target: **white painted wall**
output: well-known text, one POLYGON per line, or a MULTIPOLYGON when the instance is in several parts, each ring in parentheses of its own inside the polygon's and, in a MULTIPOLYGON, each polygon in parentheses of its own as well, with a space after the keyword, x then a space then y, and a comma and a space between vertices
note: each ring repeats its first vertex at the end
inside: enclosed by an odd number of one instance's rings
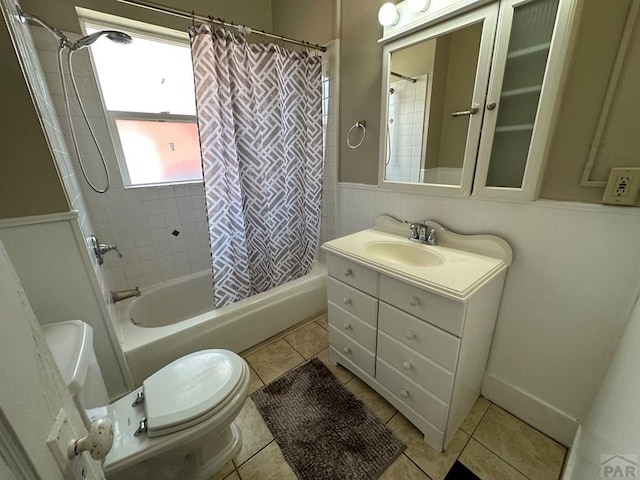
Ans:
POLYGON ((2 432, 0 445, 2 449, 0 457, 6 457, 7 461, 0 462, 0 478, 45 478, 49 480, 60 480, 78 477, 72 474, 84 466, 87 479, 104 478, 100 464, 94 461, 85 453, 60 467, 46 444, 46 440, 55 420, 62 408, 74 435, 86 436, 86 429, 57 368, 18 278, 0 242, 0 321, 3 328, 0 337, 0 360, 3 366, 0 370, 0 426, 2 432), (15 455, 7 457, 11 451, 15 455))
POLYGON ((85 247, 85 242, 74 213, 66 213, 4 220, 0 220, 0 237, 23 285, 30 303, 40 323, 45 324, 77 319, 87 322, 94 329, 94 347, 111 398, 117 398, 129 391, 128 369, 113 325, 109 320, 109 315, 101 296, 101 292, 85 247))
POLYGON ((405 194, 349 184, 341 184, 341 235, 370 227, 378 214, 388 213, 407 220, 433 219, 456 232, 496 234, 507 240, 513 248, 514 260, 508 272, 483 391, 489 398, 565 444, 570 445, 578 423, 584 420, 612 356, 640 285, 640 252, 637 241, 640 236, 640 210, 563 202, 508 202, 405 194))
MULTIPOLYGON (((637 300, 613 359, 592 406, 582 427, 581 433, 574 444, 564 480, 588 480, 601 478, 601 462, 615 455, 633 455, 630 460, 640 461, 640 412, 638 405, 640 394, 640 313, 640 301, 637 300)), ((619 478, 637 478, 640 474, 640 465, 637 465, 634 477, 616 477, 619 478)))

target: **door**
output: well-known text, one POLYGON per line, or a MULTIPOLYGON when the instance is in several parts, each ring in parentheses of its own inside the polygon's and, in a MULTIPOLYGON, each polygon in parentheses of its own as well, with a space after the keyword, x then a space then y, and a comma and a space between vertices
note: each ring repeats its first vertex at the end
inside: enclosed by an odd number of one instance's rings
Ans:
POLYGON ((91 459, 86 452, 71 460, 64 455, 68 441, 86 435, 86 428, 57 368, 18 278, 0 241, 0 324, 3 330, 0 336, 0 361, 4 367, 0 369, 0 459, 0 476, 4 478, 60 480, 65 479, 105 479, 100 463, 91 459), (46 442, 51 437, 51 447, 46 442), (61 434, 51 436, 52 432, 61 434))

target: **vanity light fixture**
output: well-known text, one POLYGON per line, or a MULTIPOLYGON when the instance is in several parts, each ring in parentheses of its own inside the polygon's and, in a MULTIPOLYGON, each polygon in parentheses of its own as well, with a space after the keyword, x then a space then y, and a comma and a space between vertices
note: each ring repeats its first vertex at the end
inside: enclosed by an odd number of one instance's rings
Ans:
POLYGON ((385 27, 390 26, 394 26, 399 22, 400 16, 396 6, 392 2, 387 2, 380 7, 378 14, 378 19, 380 24, 385 27))
POLYGON ((413 13, 417 13, 424 12, 428 10, 431 4, 431 0, 406 0, 406 5, 408 10, 413 13))

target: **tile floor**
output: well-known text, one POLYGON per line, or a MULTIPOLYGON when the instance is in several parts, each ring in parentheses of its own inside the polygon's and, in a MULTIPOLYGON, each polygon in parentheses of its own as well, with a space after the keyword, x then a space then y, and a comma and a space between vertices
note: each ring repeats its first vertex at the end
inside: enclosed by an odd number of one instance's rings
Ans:
MULTIPOLYGON (((334 366, 329 362, 327 320, 326 314, 241 354, 252 368, 249 394, 313 357, 321 359, 343 384, 378 415, 407 445, 406 451, 380 476, 381 480, 444 480, 456 459, 483 480, 557 480, 561 472, 566 452, 565 448, 482 397, 481 396, 444 453, 438 453, 425 444, 421 433, 387 402, 367 385, 344 368, 334 366)), ((236 421, 243 434, 243 446, 238 455, 210 480, 296 480, 295 475, 284 459, 278 446, 252 401, 248 399, 236 421)))

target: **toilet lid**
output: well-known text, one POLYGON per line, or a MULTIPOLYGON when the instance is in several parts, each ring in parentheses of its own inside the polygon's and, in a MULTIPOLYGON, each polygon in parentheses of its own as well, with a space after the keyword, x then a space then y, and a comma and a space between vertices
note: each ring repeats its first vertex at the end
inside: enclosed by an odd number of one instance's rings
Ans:
POLYGON ((185 356, 171 363, 146 379, 143 383, 145 398, 144 403, 149 436, 162 435, 162 430, 178 431, 181 424, 187 424, 201 417, 206 417, 219 406, 225 403, 237 386, 243 374, 244 360, 234 353, 226 350, 213 349, 196 352, 185 356))

